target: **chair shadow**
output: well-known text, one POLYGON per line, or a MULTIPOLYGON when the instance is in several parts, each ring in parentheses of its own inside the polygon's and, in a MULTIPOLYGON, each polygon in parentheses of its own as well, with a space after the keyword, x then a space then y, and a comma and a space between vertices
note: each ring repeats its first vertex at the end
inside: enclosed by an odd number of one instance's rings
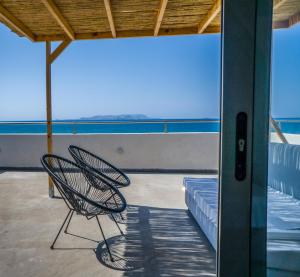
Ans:
POLYGON ((124 277, 142 276, 215 276, 215 252, 194 220, 187 210, 181 209, 169 209, 141 206, 129 206, 123 215, 127 222, 125 236, 118 236, 107 239, 115 261, 111 262, 106 248, 103 242, 99 244, 95 252, 97 258, 100 263, 115 270, 122 271, 124 277))
MULTIPOLYGON (((114 214, 114 217, 117 223, 120 224, 125 224, 126 226, 127 222, 127 214, 128 216, 127 212, 124 212, 120 213, 114 214)), ((112 220, 113 220, 112 215, 108 215, 108 217, 112 220)))

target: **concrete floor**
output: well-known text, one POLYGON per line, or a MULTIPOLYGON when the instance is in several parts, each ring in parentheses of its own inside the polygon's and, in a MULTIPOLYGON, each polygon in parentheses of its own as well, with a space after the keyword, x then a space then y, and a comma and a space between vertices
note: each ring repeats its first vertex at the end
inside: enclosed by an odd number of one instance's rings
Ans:
POLYGON ((108 216, 99 217, 103 226, 115 259, 114 264, 109 260, 95 219, 88 221, 80 216, 74 216, 69 229, 69 233, 79 235, 82 239, 72 235, 62 234, 58 241, 54 250, 50 250, 49 246, 65 216, 68 211, 62 199, 48 199, 47 176, 43 173, 15 172, 3 172, 0 176, 0 277, 10 276, 14 277, 23 276, 76 276, 80 277, 99 276, 103 277, 114 276, 215 276, 215 253, 198 227, 187 211, 184 202, 184 192, 182 188, 183 175, 154 175, 138 174, 130 175, 132 182, 131 186, 122 190, 127 200, 129 206, 124 215, 124 220, 118 217, 121 227, 125 233, 125 237, 121 236, 113 222, 108 216))

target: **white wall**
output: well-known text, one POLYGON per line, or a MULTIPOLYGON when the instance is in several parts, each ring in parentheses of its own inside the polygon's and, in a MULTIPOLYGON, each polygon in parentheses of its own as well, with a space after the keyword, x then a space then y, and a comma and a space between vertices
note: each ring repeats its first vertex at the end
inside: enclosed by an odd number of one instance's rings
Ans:
MULTIPOLYGON (((216 133, 172 133, 165 134, 162 133, 158 134, 123 134, 69 135, 54 135, 54 153, 62 156, 70 157, 67 151, 68 145, 73 144, 84 147, 91 151, 100 155, 109 161, 121 168, 136 169, 173 169, 214 170, 218 170, 219 150, 219 135, 216 133)), ((40 167, 40 158, 46 151, 46 136, 38 135, 25 135, 0 135, 0 167, 40 167)))
MULTIPOLYGON (((300 145, 300 135, 298 134, 290 134, 284 133, 284 135, 286 138, 289 144, 300 145)), ((277 134, 275 133, 271 133, 271 142, 274 142, 281 143, 281 141, 277 134)))

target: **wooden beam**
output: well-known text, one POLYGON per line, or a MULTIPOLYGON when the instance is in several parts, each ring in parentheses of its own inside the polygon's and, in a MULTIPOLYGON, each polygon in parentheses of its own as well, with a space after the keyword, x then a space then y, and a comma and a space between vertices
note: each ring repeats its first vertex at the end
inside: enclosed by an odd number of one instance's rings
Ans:
MULTIPOLYGON (((53 151, 52 130, 52 107, 51 86, 51 42, 46 42, 46 108, 47 128, 47 153, 52 155, 53 151)), ((50 177, 48 177, 49 192, 49 196, 52 197, 54 196, 54 188, 53 183, 50 177)))
POLYGON ((67 21, 63 16, 56 5, 53 1, 54 0, 42 0, 42 1, 48 10, 57 22, 65 32, 70 39, 73 40, 75 39, 75 35, 74 32, 71 27, 67 21))
MULTIPOLYGON (((198 34, 198 29, 196 25, 192 27, 176 28, 168 28, 160 29, 158 36, 186 35, 193 35, 198 34)), ((111 32, 94 32, 92 33, 79 33, 75 35, 75 40, 86 40, 107 39, 113 39, 111 32)), ((118 38, 142 37, 153 37, 153 29, 151 30, 130 30, 118 31, 118 38)), ((35 40, 39 42, 52 41, 61 41, 66 39, 65 35, 59 34, 53 35, 38 35, 35 40)), ((220 26, 209 26, 204 33, 207 34, 211 34, 220 33, 220 26)))
POLYGON ((198 33, 200 34, 204 32, 205 30, 209 25, 215 18, 220 12, 221 10, 221 0, 216 0, 212 7, 208 12, 205 17, 200 23, 198 27, 198 33))
MULTIPOLYGON (((75 36, 75 40, 84 40, 103 39, 111 39, 112 37, 112 36, 111 32, 97 32, 95 33, 84 33, 76 34, 75 36)), ((37 42, 54 41, 62 41, 66 39, 66 36, 61 34, 54 34, 52 35, 38 35, 36 39, 37 42)))
POLYGON ((111 4, 110 0, 104 0, 105 10, 106 8, 106 13, 108 18, 109 24, 111 31, 113 39, 114 38, 116 38, 116 31, 113 18, 111 4))
POLYGON ((157 17, 154 30, 154 36, 157 36, 159 32, 160 28, 163 18, 166 8, 168 1, 169 0, 161 0, 160 5, 160 6, 157 17))
POLYGON ((285 21, 277 21, 273 22, 273 29, 279 29, 287 28, 291 27, 289 25, 289 21, 287 20, 283 20, 285 21))
POLYGON ((57 47, 53 53, 51 53, 50 58, 50 63, 52 64, 55 60, 67 47, 71 42, 70 40, 66 40, 64 41, 57 47))
POLYGON ((274 0, 273 9, 274 10, 278 9, 279 8, 286 2, 288 1, 286 0, 274 0))
POLYGON ((300 12, 293 15, 286 20, 281 21, 277 21, 273 23, 273 28, 276 29, 288 28, 300 22, 300 12))
POLYGON ((35 36, 31 30, 27 27, 19 20, 7 10, 0 4, 0 18, 11 28, 16 30, 17 32, 26 37, 32 41, 35 41, 35 36))
POLYGON ((300 22, 300 12, 297 13, 293 15, 288 19, 289 24, 289 28, 290 27, 300 22))

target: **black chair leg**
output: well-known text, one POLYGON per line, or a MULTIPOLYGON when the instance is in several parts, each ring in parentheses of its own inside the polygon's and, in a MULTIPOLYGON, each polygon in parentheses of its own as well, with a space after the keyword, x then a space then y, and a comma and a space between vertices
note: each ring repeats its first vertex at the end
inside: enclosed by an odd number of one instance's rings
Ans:
POLYGON ((107 242, 102 228, 100 222, 98 218, 98 216, 96 216, 96 219, 98 223, 100 230, 102 234, 102 236, 104 240, 106 246, 109 254, 110 256, 111 261, 114 262, 114 260, 111 253, 109 246, 107 242))
POLYGON ((111 214, 112 217, 119 230, 122 236, 123 235, 124 237, 124 234, 116 220, 113 214, 111 214))
MULTIPOLYGON (((116 206, 118 206, 118 205, 113 192, 110 190, 113 195, 114 203, 115 201, 116 206)), ((123 221, 124 221, 124 217, 123 217, 122 213, 119 213, 120 216, 123 221)))
POLYGON ((50 245, 50 249, 54 249, 54 245, 56 242, 66 222, 68 218, 72 211, 73 210, 69 210, 69 211, 66 217, 63 222, 63 223, 60 228, 59 231, 56 236, 51 246, 50 245))
POLYGON ((74 213, 74 210, 72 210, 71 215, 69 218, 68 222, 64 231, 64 233, 66 233, 67 235, 68 231, 68 228, 69 226, 74 213))

